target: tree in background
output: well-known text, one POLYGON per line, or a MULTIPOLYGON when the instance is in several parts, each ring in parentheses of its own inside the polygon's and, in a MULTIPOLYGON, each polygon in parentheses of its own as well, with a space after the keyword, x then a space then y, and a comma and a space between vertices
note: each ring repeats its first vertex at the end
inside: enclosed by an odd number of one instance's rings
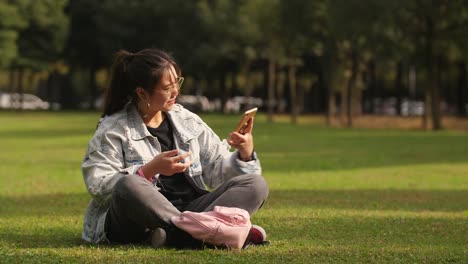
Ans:
MULTIPOLYGON (((23 90, 21 85, 40 72, 56 72, 58 64, 64 57, 76 90, 79 86, 91 109, 105 84, 113 54, 120 49, 136 51, 150 46, 170 51, 181 65, 187 78, 183 93, 204 94, 211 98, 221 98, 224 103, 233 95, 265 96, 269 119, 273 121, 273 113, 282 109, 278 101, 288 99, 292 122, 296 122, 304 104, 315 104, 310 109, 327 112, 329 124, 339 108, 344 126, 353 126, 353 118, 362 112, 375 113, 375 98, 396 97, 396 111, 398 115, 404 97, 409 95, 419 97, 419 90, 426 92, 426 128, 430 114, 434 129, 441 128, 440 96, 456 107, 459 114, 466 113, 466 79, 467 41, 464 33, 467 28, 468 12, 463 0, 444 1, 398 1, 322 0, 312 1, 290 0, 206 0, 188 1, 180 0, 156 2, 152 0, 129 1, 119 0, 92 1, 88 0, 22 0, 14 1, 0 0, 0 41, 1 67, 10 71, 12 89, 23 90), (415 72, 418 80, 425 81, 415 95, 415 72), (406 80, 410 70, 413 82, 406 80), (322 98, 324 93, 328 93, 328 101, 322 98), (65 37, 66 49, 62 52, 65 37), (340 98, 341 106, 335 105, 340 98)), ((60 89, 63 97, 75 99, 69 85, 60 89)))
POLYGON ((455 61, 457 70, 456 84, 456 92, 455 96, 456 100, 455 105, 456 103, 456 112, 458 116, 463 117, 468 116, 468 87, 467 70, 467 66, 466 62, 468 59, 468 53, 466 49, 460 48, 460 46, 464 47, 468 46, 467 40, 461 40, 459 45, 458 43, 453 49, 454 49, 452 60, 455 61))
MULTIPOLYGON (((90 109, 94 109, 94 102, 98 95, 98 90, 96 82, 96 73, 98 69, 110 64, 111 58, 111 54, 106 45, 114 46, 114 43, 119 43, 119 39, 114 39, 111 43, 107 43, 104 34, 105 29, 101 26, 108 24, 110 29, 115 24, 110 21, 103 21, 109 11, 101 7, 105 4, 101 1, 85 0, 70 0, 66 8, 66 11, 70 19, 70 33, 67 42, 65 52, 65 57, 70 66, 70 74, 73 76, 82 71, 87 72, 87 84, 81 84, 89 89, 88 104, 90 109)), ((122 36, 125 32, 125 28, 122 28, 122 36)), ((128 14, 126 11, 122 15, 128 14)))
POLYGON ((282 38, 282 27, 281 23, 278 19, 280 11, 280 0, 258 0, 248 2, 257 7, 252 9, 256 10, 252 15, 256 19, 259 26, 260 37, 257 49, 259 56, 267 60, 268 67, 267 82, 268 97, 267 102, 268 120, 273 123, 274 106, 280 104, 282 99, 275 91, 277 76, 277 70, 282 63, 286 60, 285 55, 285 50, 281 42, 282 38))
MULTIPOLYGON (((257 22, 250 14, 253 13, 256 2, 242 1, 218 0, 214 1, 200 1, 198 5, 199 14, 203 26, 210 33, 201 48, 201 52, 207 55, 205 62, 213 66, 210 71, 214 76, 224 75, 216 72, 219 71, 226 71, 230 72, 233 79, 231 83, 235 86, 240 88, 246 97, 250 97, 253 91, 252 70, 252 65, 259 56, 256 49, 261 36, 257 22), (211 52, 211 55, 206 54, 211 52)), ((229 95, 231 91, 223 91, 229 95)), ((223 98, 224 103, 228 98, 223 98)), ((220 77, 222 81, 226 77, 220 77)))
POLYGON ((166 1, 156 4, 152 1, 138 1, 110 0, 97 1, 87 0, 70 0, 67 10, 70 17, 70 36, 67 43, 66 56, 69 63, 75 67, 77 71, 88 71, 88 88, 89 108, 94 109, 94 102, 100 93, 96 81, 96 75, 99 70, 109 68, 114 53, 121 49, 136 52, 142 49, 152 47, 164 49, 170 51, 182 65, 191 66, 191 57, 194 53, 194 46, 200 38, 196 33, 201 31, 196 21, 195 4, 190 1, 166 1))
POLYGON ((3 68, 8 67, 13 60, 17 57, 18 53, 17 41, 18 39, 18 31, 25 27, 27 24, 25 20, 20 14, 17 6, 13 4, 6 1, 0 1, 0 59, 0 67, 3 68))
POLYGON ((423 127, 427 130, 430 126, 429 120, 432 120, 432 128, 437 130, 442 128, 441 114, 440 85, 441 74, 443 70, 441 66, 442 59, 447 57, 447 52, 450 48, 453 39, 457 39, 456 34, 466 29, 468 13, 465 1, 461 0, 445 1, 400 1, 400 3, 395 9, 395 20, 398 27, 403 33, 406 38, 413 44, 414 49, 412 52, 415 61, 424 69, 425 79, 425 113, 423 117, 423 127))
MULTIPOLYGON (((341 96, 341 120, 349 127, 353 127, 353 117, 362 113, 362 95, 364 88, 364 76, 366 67, 371 59, 376 54, 379 47, 380 32, 385 30, 379 22, 383 17, 380 11, 384 10, 386 7, 384 3, 377 1, 371 1, 365 2, 357 0, 342 1, 340 0, 325 1, 327 11, 326 30, 324 36, 325 49, 329 49, 325 52, 325 65, 329 74, 328 81, 333 84, 341 87, 330 87, 331 91, 328 95, 332 96, 333 91, 340 91, 341 96)), ((333 105, 334 99, 332 98, 328 101, 333 105)), ((329 112, 333 108, 329 104, 329 112)), ((330 112, 328 116, 333 115, 330 112)))
POLYGON ((291 123, 297 123, 297 118, 299 114, 297 91, 297 68, 303 64, 302 57, 310 43, 310 38, 308 38, 310 31, 309 23, 311 23, 309 13, 311 11, 309 2, 296 0, 292 1, 280 1, 279 10, 279 19, 281 27, 281 46, 283 47, 285 56, 284 63, 287 69, 291 119, 291 123))
POLYGON ((8 91, 13 92, 17 86, 15 82, 17 80, 16 75, 14 70, 10 68, 11 63, 17 58, 18 54, 18 48, 17 43, 19 35, 19 30, 20 30, 27 26, 27 23, 23 17, 19 14, 18 6, 12 3, 5 1, 0 1, 0 6, 0 69, 9 69, 9 84, 8 91))
POLYGON ((61 59, 64 44, 68 30, 67 18, 63 11, 66 1, 64 0, 39 0, 35 1, 29 0, 19 0, 10 3, 9 7, 12 12, 11 19, 6 21, 8 26, 8 21, 16 21, 16 25, 22 25, 16 28, 15 32, 9 31, 10 40, 16 40, 16 53, 13 47, 7 52, 12 55, 7 63, 11 78, 10 88, 15 87, 20 96, 20 106, 22 103, 26 69, 29 73, 27 85, 32 87, 32 81, 36 72, 47 70, 49 66, 57 62, 61 59), (15 78, 13 73, 17 73, 15 78))

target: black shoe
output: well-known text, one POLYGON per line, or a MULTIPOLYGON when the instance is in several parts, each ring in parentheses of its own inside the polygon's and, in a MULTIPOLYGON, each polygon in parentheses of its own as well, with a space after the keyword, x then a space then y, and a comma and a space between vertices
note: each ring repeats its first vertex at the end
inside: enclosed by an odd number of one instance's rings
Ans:
POLYGON ((205 245, 204 245, 203 241, 198 240, 192 237, 191 235, 184 231, 174 226, 165 229, 166 235, 165 243, 164 246, 179 249, 203 249, 205 245))

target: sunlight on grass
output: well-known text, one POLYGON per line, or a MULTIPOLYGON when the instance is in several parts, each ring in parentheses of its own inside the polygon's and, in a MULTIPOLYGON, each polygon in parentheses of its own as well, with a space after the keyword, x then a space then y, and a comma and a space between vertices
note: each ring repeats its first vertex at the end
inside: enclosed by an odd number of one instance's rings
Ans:
POLYGON ((466 163, 455 164, 441 163, 439 164, 417 165, 393 166, 385 166, 377 168, 365 168, 341 170, 309 171, 294 170, 287 173, 288 177, 281 177, 286 173, 269 171, 265 168, 264 175, 272 189, 301 189, 302 185, 297 184, 302 182, 306 182, 309 189, 390 189, 423 190, 427 189, 434 190, 468 190, 468 167, 466 163))
MULTIPOLYGON (((99 113, 22 113, 18 115, 0 112, 0 142, 6 151, 0 153, 0 263, 140 263, 290 263, 381 262, 400 263, 466 263, 468 256, 468 134, 457 131, 435 132, 325 128, 319 119, 312 119, 299 125, 291 125, 283 121, 269 125, 263 114, 256 118, 255 131, 256 149, 262 162, 264 174, 270 188, 270 195, 263 207, 253 218, 253 222, 266 227, 271 243, 269 247, 251 248, 241 252, 212 250, 194 251, 165 249, 155 250, 145 245, 89 245, 81 240, 83 215, 90 198, 84 186, 80 166, 88 142, 94 131, 99 113)), ((206 120, 222 138, 236 125, 238 115, 207 115, 206 120)))

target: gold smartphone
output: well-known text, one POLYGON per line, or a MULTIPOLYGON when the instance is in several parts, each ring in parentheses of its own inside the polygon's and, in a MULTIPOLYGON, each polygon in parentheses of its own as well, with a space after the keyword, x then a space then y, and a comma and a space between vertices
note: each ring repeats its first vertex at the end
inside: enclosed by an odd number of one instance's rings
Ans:
POLYGON ((246 111, 243 115, 235 131, 242 134, 245 134, 245 131, 247 127, 249 119, 250 119, 255 116, 256 112, 257 112, 258 108, 253 108, 251 109, 246 111))

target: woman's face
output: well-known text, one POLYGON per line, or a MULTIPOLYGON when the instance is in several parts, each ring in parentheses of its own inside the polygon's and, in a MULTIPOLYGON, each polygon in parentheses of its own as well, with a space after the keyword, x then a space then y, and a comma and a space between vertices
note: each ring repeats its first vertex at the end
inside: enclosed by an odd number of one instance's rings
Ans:
POLYGON ((152 94, 147 93, 148 99, 147 101, 150 105, 150 114, 160 111, 166 112, 172 110, 175 103, 176 98, 179 94, 178 80, 178 76, 175 68, 171 65, 163 74, 159 83, 155 87, 152 94))

